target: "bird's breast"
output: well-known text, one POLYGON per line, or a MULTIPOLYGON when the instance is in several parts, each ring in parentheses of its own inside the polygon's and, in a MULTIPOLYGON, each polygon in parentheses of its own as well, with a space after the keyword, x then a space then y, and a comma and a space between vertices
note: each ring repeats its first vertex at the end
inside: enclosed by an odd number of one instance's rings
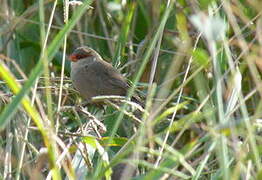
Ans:
POLYGON ((89 99, 93 96, 95 92, 93 87, 94 81, 91 72, 87 70, 87 65, 77 66, 73 66, 75 65, 71 66, 71 77, 74 88, 78 91, 79 91, 80 94, 87 99, 89 99))

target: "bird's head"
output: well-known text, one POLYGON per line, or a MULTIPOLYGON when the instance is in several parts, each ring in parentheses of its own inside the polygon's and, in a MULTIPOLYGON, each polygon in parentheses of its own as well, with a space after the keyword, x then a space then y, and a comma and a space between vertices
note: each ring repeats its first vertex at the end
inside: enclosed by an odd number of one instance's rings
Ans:
POLYGON ((89 47, 85 46, 86 47, 80 47, 74 50, 74 51, 69 57, 69 58, 72 62, 76 62, 80 60, 85 59, 89 57, 101 58, 100 56, 96 51, 89 47))

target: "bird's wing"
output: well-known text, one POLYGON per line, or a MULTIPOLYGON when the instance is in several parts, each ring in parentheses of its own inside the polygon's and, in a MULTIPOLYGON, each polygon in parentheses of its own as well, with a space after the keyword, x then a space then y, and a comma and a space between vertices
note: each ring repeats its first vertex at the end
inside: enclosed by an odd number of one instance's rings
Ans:
MULTIPOLYGON (((97 88, 100 90, 99 94, 103 94, 105 95, 109 93, 108 92, 112 93, 109 95, 118 95, 125 96, 127 93, 128 88, 130 87, 123 76, 115 69, 112 66, 112 65, 104 61, 103 61, 96 62, 98 61, 94 62, 94 65, 89 66, 89 68, 87 69, 91 70, 92 73, 97 73, 95 77, 99 77, 99 81, 101 82, 96 84, 100 84, 100 88, 97 88)), ((139 104, 143 107, 144 107, 144 105, 139 97, 139 96, 134 95, 131 100, 139 104)))
POLYGON ((103 72, 105 72, 105 76, 110 77, 109 79, 109 83, 110 83, 114 86, 116 86, 125 90, 126 91, 129 87, 129 86, 126 81, 124 77, 115 69, 113 68, 111 64, 107 63, 104 64, 107 65, 102 67, 107 67, 105 71, 103 72))
MULTIPOLYGON (((110 83, 115 86, 122 88, 126 91, 124 92, 127 93, 127 89, 130 88, 129 84, 128 84, 123 76, 118 72, 114 69, 111 64, 107 64, 107 66, 111 66, 112 68, 106 68, 109 70, 104 72, 107 72, 106 76, 110 76, 110 83)), ((130 99, 140 105, 144 108, 144 104, 142 102, 139 96, 135 95, 130 99)))
POLYGON ((100 90, 105 91, 105 92, 101 92, 101 94, 106 94, 106 92, 106 91, 111 92, 115 95, 126 95, 127 90, 129 87, 125 79, 117 70, 112 67, 112 65, 104 61, 97 61, 87 69, 91 70, 94 73, 96 73, 96 77, 99 77, 101 88, 100 86, 100 90))

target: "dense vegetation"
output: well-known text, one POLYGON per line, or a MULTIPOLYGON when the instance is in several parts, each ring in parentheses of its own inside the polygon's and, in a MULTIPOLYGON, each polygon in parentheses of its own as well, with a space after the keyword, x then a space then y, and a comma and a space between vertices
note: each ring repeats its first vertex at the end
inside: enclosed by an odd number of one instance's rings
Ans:
POLYGON ((127 179, 262 179, 261 152, 262 92, 261 86, 262 54, 262 2, 258 0, 237 1, 201 0, 197 1, 185 0, 106 0, 102 1, 96 0, 71 1, 67 0, 2 0, 0 7, 0 161, 0 179, 108 179, 122 176, 127 179), (126 99, 112 99, 112 97, 100 97, 104 102, 103 108, 94 105, 82 106, 83 99, 73 87, 70 78, 70 62, 67 56, 80 46, 90 46, 127 78, 131 88, 126 99), (128 100, 134 94, 139 95, 145 104, 144 108, 128 100))

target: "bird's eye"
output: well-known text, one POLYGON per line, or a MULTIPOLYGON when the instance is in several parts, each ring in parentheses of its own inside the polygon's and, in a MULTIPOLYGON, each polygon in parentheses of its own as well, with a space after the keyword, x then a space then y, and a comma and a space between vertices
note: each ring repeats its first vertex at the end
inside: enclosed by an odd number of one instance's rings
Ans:
POLYGON ((77 59, 81 59, 87 57, 89 55, 83 54, 77 54, 76 57, 77 59))
POLYGON ((87 52, 83 53, 79 53, 75 55, 76 57, 76 59, 82 59, 93 55, 90 53, 85 53, 87 52))
POLYGON ((80 59, 87 57, 86 55, 82 54, 71 54, 69 58, 70 60, 75 62, 79 60, 80 59))

